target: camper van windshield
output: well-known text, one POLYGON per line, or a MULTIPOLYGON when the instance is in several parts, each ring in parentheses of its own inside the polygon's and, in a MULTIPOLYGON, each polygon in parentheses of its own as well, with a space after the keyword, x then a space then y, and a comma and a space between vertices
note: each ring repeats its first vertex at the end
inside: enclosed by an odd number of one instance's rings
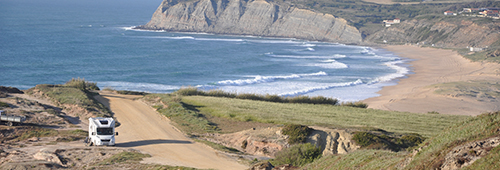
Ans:
POLYGON ((97 128, 97 135, 113 135, 113 128, 97 128))

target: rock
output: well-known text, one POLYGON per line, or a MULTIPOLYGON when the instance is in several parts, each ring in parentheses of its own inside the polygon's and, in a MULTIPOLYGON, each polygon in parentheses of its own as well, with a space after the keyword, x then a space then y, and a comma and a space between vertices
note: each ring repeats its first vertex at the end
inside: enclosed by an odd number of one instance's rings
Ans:
POLYGON ((252 170, 271 170, 275 167, 269 162, 267 161, 265 162, 258 163, 254 165, 249 169, 252 170))
POLYGON ((26 140, 29 142, 38 142, 39 140, 39 138, 37 137, 33 137, 26 140))
POLYGON ((42 149, 33 156, 34 158, 38 160, 42 160, 55 163, 61 165, 62 165, 62 163, 58 156, 55 154, 50 152, 43 149, 42 149))
POLYGON ((360 43, 362 40, 361 34, 355 27, 348 25, 346 20, 335 17, 330 14, 325 14, 297 8, 285 3, 278 4, 273 1, 269 2, 265 0, 197 0, 185 2, 179 2, 176 0, 164 0, 152 16, 151 21, 144 25, 136 28, 143 29, 191 32, 200 32, 221 34, 246 35, 306 39, 316 41, 324 41, 346 43, 360 43))
POLYGON ((282 165, 274 167, 273 170, 292 170, 299 169, 299 167, 292 166, 291 164, 284 164, 286 165, 282 165))
POLYGON ((341 154, 345 154, 358 149, 361 146, 356 145, 352 140, 352 135, 348 132, 344 130, 338 129, 330 129, 317 127, 313 127, 314 130, 311 133, 306 142, 317 146, 321 148, 324 156, 328 155, 341 154))
POLYGON ((468 143, 458 146, 454 148, 445 156, 445 160, 441 167, 442 170, 451 170, 460 169, 471 164, 482 157, 487 155, 490 150, 496 146, 500 145, 500 137, 495 137, 487 139, 468 143))

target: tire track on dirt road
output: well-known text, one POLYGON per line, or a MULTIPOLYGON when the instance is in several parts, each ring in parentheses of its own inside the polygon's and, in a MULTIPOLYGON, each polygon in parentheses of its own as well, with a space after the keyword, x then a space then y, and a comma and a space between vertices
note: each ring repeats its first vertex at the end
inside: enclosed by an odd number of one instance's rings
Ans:
POLYGON ((195 142, 173 127, 168 119, 160 115, 150 107, 142 102, 133 99, 140 96, 122 95, 101 91, 100 96, 96 98, 102 103, 109 107, 120 124, 116 129, 120 134, 116 137, 117 147, 132 148, 145 152, 151 155, 152 157, 144 159, 143 163, 154 163, 166 165, 191 167, 205 169, 213 169, 230 170, 247 169, 248 167, 239 163, 235 160, 211 148, 199 143, 195 142))

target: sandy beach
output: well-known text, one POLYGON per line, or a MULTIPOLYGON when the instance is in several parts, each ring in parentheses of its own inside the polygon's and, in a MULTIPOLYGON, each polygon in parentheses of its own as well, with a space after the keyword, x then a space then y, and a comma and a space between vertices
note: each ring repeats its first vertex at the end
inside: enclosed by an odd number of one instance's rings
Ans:
POLYGON ((381 91, 377 92, 382 96, 367 99, 363 101, 369 105, 369 108, 386 110, 401 111, 416 113, 438 112, 442 114, 469 115, 478 115, 487 112, 497 111, 500 110, 500 99, 494 99, 486 101, 481 101, 472 97, 461 97, 441 95, 433 92, 437 89, 430 85, 443 83, 456 82, 479 81, 500 82, 500 64, 476 62, 472 62, 459 55, 456 51, 432 48, 423 48, 415 46, 402 45, 394 46, 383 46, 382 48, 393 52, 397 55, 404 58, 415 59, 409 63, 414 74, 411 74, 399 81, 397 85, 384 87, 381 91))

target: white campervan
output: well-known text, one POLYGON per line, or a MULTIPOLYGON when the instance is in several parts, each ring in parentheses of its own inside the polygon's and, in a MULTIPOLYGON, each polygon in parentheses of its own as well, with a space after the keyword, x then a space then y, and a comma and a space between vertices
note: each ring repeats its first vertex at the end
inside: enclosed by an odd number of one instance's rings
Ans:
POLYGON ((85 142, 90 146, 94 145, 98 146, 101 145, 114 146, 115 144, 115 135, 118 135, 118 132, 115 132, 115 120, 112 118, 105 118, 100 117, 96 118, 89 118, 89 136, 86 140, 85 142))

